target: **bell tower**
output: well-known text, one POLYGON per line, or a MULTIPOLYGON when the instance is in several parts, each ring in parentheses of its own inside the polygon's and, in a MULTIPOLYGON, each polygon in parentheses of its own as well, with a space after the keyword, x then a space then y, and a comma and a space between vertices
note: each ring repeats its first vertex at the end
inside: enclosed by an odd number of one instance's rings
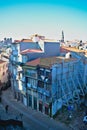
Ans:
POLYGON ((62 35, 61 42, 64 42, 64 33, 62 29, 62 35))

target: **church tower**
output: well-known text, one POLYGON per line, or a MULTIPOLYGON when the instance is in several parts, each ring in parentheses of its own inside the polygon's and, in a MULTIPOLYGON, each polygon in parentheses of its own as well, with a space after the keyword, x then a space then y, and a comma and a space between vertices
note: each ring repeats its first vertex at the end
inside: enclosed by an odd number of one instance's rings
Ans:
POLYGON ((62 35, 61 42, 64 42, 64 32, 62 30, 62 35))

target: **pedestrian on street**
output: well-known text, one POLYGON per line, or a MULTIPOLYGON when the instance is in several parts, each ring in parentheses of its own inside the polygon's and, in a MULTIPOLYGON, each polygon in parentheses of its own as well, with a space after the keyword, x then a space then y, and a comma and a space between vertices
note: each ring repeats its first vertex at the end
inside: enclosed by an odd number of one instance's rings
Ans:
POLYGON ((6 113, 8 113, 8 107, 10 106, 6 105, 5 108, 6 113))
POLYGON ((23 115, 24 114, 20 113, 21 121, 23 116, 23 115))

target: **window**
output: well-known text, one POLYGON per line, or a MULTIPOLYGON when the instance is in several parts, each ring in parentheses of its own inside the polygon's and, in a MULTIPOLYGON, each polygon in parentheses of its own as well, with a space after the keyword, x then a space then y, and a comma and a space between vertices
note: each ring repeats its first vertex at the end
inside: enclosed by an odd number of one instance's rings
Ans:
POLYGON ((38 93, 38 99, 41 99, 41 93, 38 93))
POLYGON ((43 95, 40 93, 38 93, 38 98, 41 99, 43 98, 43 95))
POLYGON ((51 90, 51 85, 47 83, 46 84, 46 90, 51 90))
POLYGON ((50 99, 47 95, 46 97, 46 101, 50 101, 50 99))
POLYGON ((39 111, 43 112, 41 111, 43 111, 43 107, 42 103, 39 103, 39 111))
POLYGON ((44 75, 44 69, 42 68, 40 68, 39 73, 39 75, 44 75))
POLYGON ((29 95, 29 106, 32 107, 32 95, 29 95))
POLYGON ((38 87, 43 88, 44 88, 44 82, 39 80, 38 83, 38 87))
POLYGON ((38 98, 34 97, 34 109, 37 110, 37 99, 38 98))
POLYGON ((46 71, 46 77, 49 77, 50 76, 50 72, 46 71))

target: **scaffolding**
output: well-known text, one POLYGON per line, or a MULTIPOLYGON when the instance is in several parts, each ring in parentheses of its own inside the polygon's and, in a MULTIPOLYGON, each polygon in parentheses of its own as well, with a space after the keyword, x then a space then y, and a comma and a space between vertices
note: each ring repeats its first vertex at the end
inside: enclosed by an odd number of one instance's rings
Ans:
POLYGON ((62 100, 63 105, 68 106, 70 105, 68 104, 72 104, 77 103, 80 101, 80 97, 83 96, 85 96, 85 92, 84 89, 87 88, 85 83, 84 82, 83 75, 83 71, 82 67, 80 63, 80 61, 75 61, 71 62, 65 63, 64 62, 59 65, 58 63, 55 67, 56 67, 56 76, 57 76, 56 80, 56 84, 57 94, 56 92, 55 96, 57 100, 61 98, 62 100), (58 92, 61 92, 61 97, 57 95, 60 95, 60 93, 58 92), (59 72, 60 71, 62 72, 59 72))

